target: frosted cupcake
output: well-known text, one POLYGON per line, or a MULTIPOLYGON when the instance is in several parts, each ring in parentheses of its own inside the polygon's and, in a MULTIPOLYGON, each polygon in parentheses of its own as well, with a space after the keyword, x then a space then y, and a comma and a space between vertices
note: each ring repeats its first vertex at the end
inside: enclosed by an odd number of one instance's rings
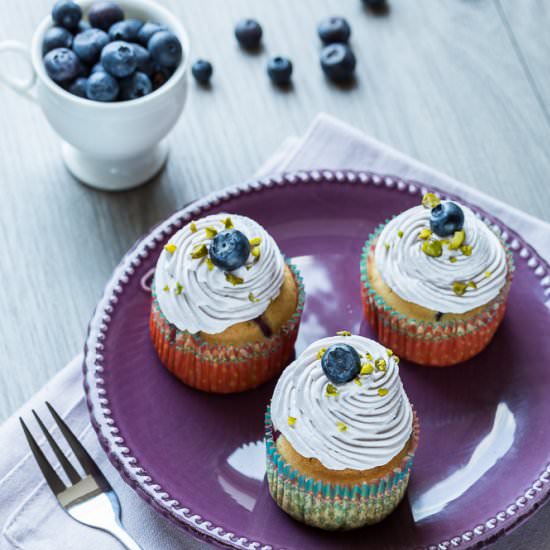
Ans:
POLYGON ((341 331, 338 336, 322 339, 312 344, 281 375, 266 415, 267 474, 270 493, 277 504, 292 517, 306 524, 330 530, 355 528, 380 521, 394 510, 405 494, 418 441, 419 426, 399 376, 398 359, 391 351, 372 340, 341 331))
POLYGON ((474 356, 484 349, 493 337, 505 313, 506 301, 513 274, 513 263, 511 254, 497 235, 467 207, 450 201, 441 202, 435 194, 426 194, 421 205, 407 210, 379 227, 366 242, 361 262, 361 287, 365 316, 376 331, 378 339, 404 358, 424 365, 445 366, 462 362, 474 356))
POLYGON ((175 375, 188 385, 206 391, 221 393, 239 392, 255 387, 276 375, 286 366, 293 352, 304 301, 302 282, 296 268, 285 260, 276 243, 263 227, 248 217, 218 213, 190 223, 176 233, 165 246, 158 260, 154 277, 150 329, 153 343, 163 364, 175 375))

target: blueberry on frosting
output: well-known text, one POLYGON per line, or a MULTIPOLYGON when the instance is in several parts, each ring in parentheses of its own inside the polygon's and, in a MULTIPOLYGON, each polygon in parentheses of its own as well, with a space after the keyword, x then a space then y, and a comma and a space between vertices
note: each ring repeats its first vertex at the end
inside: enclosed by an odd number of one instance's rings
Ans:
POLYGON ((361 369, 361 360, 357 351, 351 346, 347 344, 332 344, 324 353, 321 360, 321 364, 323 371, 329 380, 335 384, 343 384, 349 382, 357 377, 361 369))
POLYGON ((454 232, 461 231, 464 225, 464 212, 458 205, 450 201, 446 201, 439 204, 433 208, 432 207, 430 218, 430 227, 431 231, 440 237, 446 237, 454 235, 454 232))
POLYGON ((213 239, 209 248, 209 257, 214 265, 225 271, 233 271, 245 265, 250 253, 250 243, 246 236, 241 231, 234 229, 230 229, 219 232, 213 239))

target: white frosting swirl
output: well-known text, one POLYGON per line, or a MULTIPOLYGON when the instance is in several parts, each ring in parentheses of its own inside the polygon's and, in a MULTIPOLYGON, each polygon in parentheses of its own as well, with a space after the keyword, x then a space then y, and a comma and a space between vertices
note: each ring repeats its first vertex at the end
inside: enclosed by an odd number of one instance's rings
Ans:
POLYGON ((194 222, 197 231, 192 232, 190 223, 177 232, 168 242, 177 248, 172 252, 164 249, 157 262, 154 284, 158 303, 167 320, 178 328, 194 334, 201 331, 211 334, 220 333, 237 323, 254 319, 263 314, 270 304, 279 294, 284 278, 285 261, 277 245, 261 225, 246 217, 233 214, 222 213, 208 216, 194 222), (243 279, 243 284, 233 285, 226 277, 226 273, 217 267, 209 269, 205 258, 193 259, 190 255, 197 245, 209 245, 212 239, 207 237, 205 229, 211 226, 219 232, 225 229, 223 221, 229 217, 235 229, 241 231, 248 239, 261 238, 260 255, 256 262, 251 253, 247 262, 249 269, 244 266, 230 273, 243 279))
POLYGON ((409 209, 389 221, 379 235, 375 250, 375 264, 385 283, 402 299, 429 309, 444 313, 462 314, 488 303, 497 296, 506 283, 508 270, 506 252, 502 243, 492 230, 467 207, 460 205, 464 213, 465 244, 471 246, 471 255, 467 256, 459 250, 451 250, 443 244, 441 257, 431 257, 422 251, 423 240, 418 239, 420 231, 429 227, 430 209, 420 206, 409 209), (468 287, 462 296, 455 294, 453 287, 454 282, 475 283, 475 288, 468 287), (457 258, 453 264, 450 257, 457 258), (403 236, 399 237, 398 231, 402 231, 403 236))
POLYGON ((304 457, 317 459, 327 468, 333 470, 355 469, 363 470, 385 465, 403 450, 412 433, 413 412, 399 376, 399 367, 394 357, 389 355, 386 348, 374 341, 360 336, 336 336, 319 340, 311 345, 290 365, 284 370, 278 382, 272 399, 271 412, 274 427, 282 433, 296 451, 304 457), (374 359, 383 358, 386 362, 386 370, 360 376, 361 386, 353 381, 337 386, 338 395, 325 395, 330 381, 323 372, 318 354, 319 350, 338 343, 351 345, 360 355, 363 363, 367 363, 366 352, 370 353, 374 359), (293 426, 289 425, 289 416, 296 419, 293 426), (377 392, 381 389, 388 393, 382 396, 377 392), (345 431, 341 431, 339 421, 346 427, 345 431))

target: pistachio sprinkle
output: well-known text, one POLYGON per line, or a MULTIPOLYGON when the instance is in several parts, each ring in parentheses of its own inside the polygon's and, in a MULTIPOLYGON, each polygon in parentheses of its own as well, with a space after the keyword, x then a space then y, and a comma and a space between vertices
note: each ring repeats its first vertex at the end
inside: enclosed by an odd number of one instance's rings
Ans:
POLYGON ((230 217, 227 217, 226 219, 222 221, 223 225, 224 225, 225 229, 230 229, 234 228, 233 222, 232 221, 230 217))
POLYGON ((457 250, 463 245, 465 238, 465 234, 464 230, 459 230, 461 231, 455 231, 451 240, 448 246, 450 250, 457 250))
POLYGON ((206 237, 210 239, 213 239, 218 233, 218 232, 214 227, 210 226, 209 226, 205 228, 206 237))
POLYGON ((348 337, 352 335, 350 331, 344 330, 340 330, 342 331, 337 331, 336 334, 337 336, 348 337))
POLYGON ((422 204, 425 208, 430 209, 432 209, 439 205, 441 201, 434 193, 427 193, 423 196, 422 200, 422 204))
POLYGON ((177 250, 177 246, 175 244, 171 243, 168 244, 164 246, 164 248, 168 253, 172 254, 177 250))
POLYGON ((289 416, 288 417, 288 424, 290 427, 294 427, 296 423, 297 419, 295 417, 289 416))
POLYGON ((327 348, 322 348, 318 351, 317 356, 317 357, 319 360, 322 359, 323 356, 326 351, 327 348))
POLYGON ((458 296, 463 296, 466 290, 467 286, 464 282, 459 281, 455 281, 453 284, 453 289, 454 293, 458 296))
POLYGON ((249 242, 251 247, 258 246, 261 244, 262 240, 262 238, 260 237, 256 237, 249 240, 249 242))
POLYGON ((191 253, 191 258, 196 259, 200 259, 207 256, 208 254, 208 249, 206 245, 207 244, 199 244, 194 247, 191 253))
POLYGON ((326 388, 326 396, 337 396, 339 392, 338 391, 337 389, 334 385, 329 383, 326 388))
POLYGON ((231 273, 225 273, 225 277, 227 281, 231 283, 234 286, 239 285, 244 283, 244 279, 235 275, 231 273))
POLYGON ((183 291, 183 286, 178 282, 176 282, 175 293, 177 295, 181 295, 183 291))
POLYGON ((419 232, 418 238, 422 240, 425 240, 431 237, 432 233, 431 229, 425 228, 419 232))
POLYGON ((365 375, 372 374, 374 368, 372 364, 373 363, 366 363, 362 365, 360 372, 361 375, 365 375))
POLYGON ((386 388, 379 388, 378 391, 378 395, 382 397, 386 396, 388 394, 389 390, 386 388))
POLYGON ((196 233, 197 231, 197 229, 195 221, 192 221, 190 224, 190 230, 192 233, 196 233))
POLYGON ((347 429, 347 427, 343 422, 339 421, 336 424, 339 431, 341 432, 345 432, 347 429))
POLYGON ((375 362, 375 366, 377 370, 382 372, 387 370, 387 365, 386 361, 382 358, 378 358, 375 362))
POLYGON ((209 271, 212 271, 214 268, 215 267, 212 261, 209 257, 206 257, 205 262, 209 271))
POLYGON ((404 234, 405 233, 401 230, 397 230, 399 231, 397 233, 399 238, 402 238, 404 234))
POLYGON ((431 257, 440 257, 442 254, 442 246, 440 241, 436 240, 426 240, 422 246, 422 251, 427 255, 431 257))

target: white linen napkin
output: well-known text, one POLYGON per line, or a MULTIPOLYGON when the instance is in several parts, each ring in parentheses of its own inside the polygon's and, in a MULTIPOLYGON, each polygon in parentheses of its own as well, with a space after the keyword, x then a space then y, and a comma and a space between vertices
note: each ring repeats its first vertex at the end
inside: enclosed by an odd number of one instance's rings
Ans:
MULTIPOLYGON (((203 542, 198 542, 172 525, 143 502, 121 479, 104 454, 91 427, 83 394, 81 375, 82 356, 80 354, 0 428, 0 550, 50 550, 54 549, 75 550, 118 550, 121 546, 108 535, 76 523, 60 509, 45 483, 28 449, 17 420, 18 416, 29 417, 33 407, 45 418, 50 418, 43 405, 45 400, 51 401, 95 459, 114 487, 121 500, 125 527, 145 549, 199 549, 208 546, 203 542)), ((274 172, 312 168, 363 169, 396 175, 405 179, 417 179, 459 195, 496 215, 530 242, 546 260, 550 261, 550 225, 460 183, 391 149, 328 115, 320 114, 302 139, 289 138, 256 175, 262 176, 274 172)), ((495 548, 502 550, 521 547, 542 550, 550 537, 550 505, 546 507, 519 530, 496 543, 495 548)))

